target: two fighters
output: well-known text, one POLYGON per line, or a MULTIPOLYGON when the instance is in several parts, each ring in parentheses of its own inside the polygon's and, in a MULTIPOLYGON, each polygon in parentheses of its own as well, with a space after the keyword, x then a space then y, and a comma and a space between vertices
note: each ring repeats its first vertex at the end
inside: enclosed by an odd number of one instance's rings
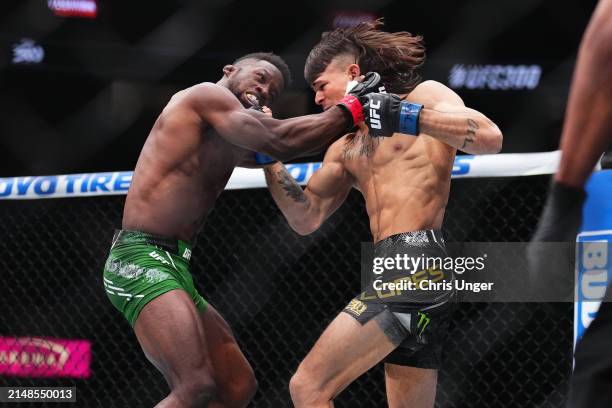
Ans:
MULTIPOLYGON (((342 204, 353 186, 364 196, 377 256, 393 257, 398 251, 413 256, 428 255, 445 257, 444 241, 440 231, 449 194, 451 173, 457 148, 468 153, 496 153, 501 149, 502 135, 497 126, 482 114, 466 107, 460 97, 444 85, 433 81, 420 82, 415 72, 424 60, 424 48, 420 38, 405 32, 390 33, 379 30, 382 23, 378 21, 325 33, 310 54, 305 65, 305 76, 315 92, 315 102, 328 112, 342 99, 349 82, 369 71, 379 72, 388 90, 402 96, 378 94, 372 96, 369 106, 385 108, 386 115, 378 119, 376 109, 365 112, 370 135, 395 133, 390 137, 372 138, 364 128, 344 136, 332 144, 326 152, 322 166, 312 177, 303 191, 280 162, 264 168, 272 196, 293 229, 303 235, 313 233, 342 204)), ((331 407, 335 396, 359 376, 384 359, 388 402, 390 407, 433 407, 440 357, 454 295, 454 291, 398 291, 389 296, 370 288, 350 302, 326 329, 291 379, 290 390, 295 407, 331 407)), ((386 281, 409 279, 414 274, 400 272, 385 276, 386 281)), ((448 279, 452 279, 452 271, 438 271, 448 279)))
POLYGON ((110 301, 129 321, 147 358, 163 373, 172 390, 158 407, 244 407, 254 395, 256 384, 252 369, 239 348, 226 322, 196 291, 189 269, 192 242, 225 186, 236 164, 253 161, 253 152, 261 152, 279 159, 288 159, 302 152, 320 149, 363 118, 359 98, 370 90, 366 81, 350 96, 324 113, 285 120, 276 120, 250 107, 263 107, 273 100, 289 83, 289 69, 279 56, 266 53, 250 54, 223 68, 223 77, 216 83, 201 83, 175 94, 157 119, 145 143, 137 163, 125 204, 121 231, 115 233, 104 271, 104 286, 110 301))

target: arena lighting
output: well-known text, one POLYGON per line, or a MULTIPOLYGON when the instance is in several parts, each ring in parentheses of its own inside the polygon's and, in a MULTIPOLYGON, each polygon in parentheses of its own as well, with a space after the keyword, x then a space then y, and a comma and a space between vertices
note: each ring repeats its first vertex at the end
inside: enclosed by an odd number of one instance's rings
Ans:
POLYGON ((334 14, 332 20, 332 24, 333 28, 344 28, 353 27, 363 22, 367 22, 376 20, 377 16, 372 13, 367 12, 353 11, 339 11, 334 14))
POLYGON ((56 16, 63 17, 89 18, 92 19, 96 18, 98 9, 96 0, 48 0, 48 7, 53 11, 56 16))

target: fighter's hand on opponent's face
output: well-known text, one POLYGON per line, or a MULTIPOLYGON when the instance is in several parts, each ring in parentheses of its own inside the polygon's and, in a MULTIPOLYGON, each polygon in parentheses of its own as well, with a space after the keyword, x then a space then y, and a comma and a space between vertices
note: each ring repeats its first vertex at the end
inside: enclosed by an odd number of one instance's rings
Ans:
POLYGON ((346 91, 347 95, 352 95, 358 98, 374 92, 381 93, 387 93, 384 85, 381 81, 381 77, 378 73, 374 72, 369 72, 364 76, 359 77, 359 80, 350 81, 347 87, 346 91))
POLYGON ((337 105, 344 110, 349 116, 352 122, 349 125, 349 129, 351 129, 364 120, 363 104, 367 102, 366 95, 373 92, 385 92, 384 84, 382 84, 380 75, 375 72, 368 72, 361 80, 360 82, 354 81, 349 82, 349 89, 347 89, 347 94, 339 101, 337 105))
POLYGON ((420 112, 423 106, 419 104, 402 101, 399 96, 387 93, 381 81, 380 75, 374 72, 368 72, 362 81, 355 84, 348 94, 337 104, 351 114, 352 121, 351 128, 363 120, 368 127, 370 136, 379 137, 391 136, 395 133, 402 133, 415 136, 419 134, 419 128, 418 124, 420 112))

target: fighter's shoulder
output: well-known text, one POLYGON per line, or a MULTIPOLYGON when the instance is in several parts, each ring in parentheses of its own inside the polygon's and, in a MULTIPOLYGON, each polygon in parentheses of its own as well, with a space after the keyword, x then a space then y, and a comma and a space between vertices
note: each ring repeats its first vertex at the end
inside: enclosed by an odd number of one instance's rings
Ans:
POLYGON ((464 105, 463 101, 458 94, 457 94, 451 89, 442 83, 432 80, 425 80, 418 85, 405 97, 408 101, 421 103, 427 107, 434 106, 440 103, 449 103, 455 105, 464 105))
POLYGON ((341 163, 343 160, 343 151, 348 139, 347 138, 348 135, 344 135, 346 136, 341 137, 331 144, 328 148, 325 154, 324 161, 329 162, 337 162, 341 163))
POLYGON ((185 89, 174 95, 174 97, 182 97, 186 103, 193 104, 196 106, 203 106, 209 109, 215 107, 221 108, 226 107, 233 107, 239 103, 234 95, 225 87, 209 82, 203 82, 185 89))

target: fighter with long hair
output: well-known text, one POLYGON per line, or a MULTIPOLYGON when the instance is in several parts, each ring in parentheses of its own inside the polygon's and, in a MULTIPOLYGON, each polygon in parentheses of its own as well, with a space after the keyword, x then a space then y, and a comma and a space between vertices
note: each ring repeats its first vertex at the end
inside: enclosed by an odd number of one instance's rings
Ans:
MULTIPOLYGON (((405 32, 388 33, 381 30, 381 20, 352 27, 326 32, 308 56, 304 70, 306 79, 315 93, 315 102, 327 111, 345 96, 347 87, 365 72, 377 71, 389 91, 397 94, 372 94, 364 108, 367 124, 335 141, 327 150, 322 166, 313 176, 303 190, 279 162, 264 168, 269 188, 277 204, 293 229, 303 235, 313 233, 342 204, 353 187, 361 192, 365 200, 376 256, 393 258, 396 254, 446 256, 441 230, 449 194, 451 173, 457 148, 469 153, 496 153, 501 149, 502 135, 497 126, 482 114, 466 107, 460 97, 447 87, 435 81, 422 82, 416 72, 424 61, 425 51, 421 38, 405 32), (387 114, 379 118, 381 110, 387 114)), ((290 383, 291 396, 296 407, 332 407, 334 397, 365 371, 384 359, 388 402, 391 407, 430 407, 434 404, 438 369, 454 297, 454 290, 381 290, 383 283, 453 280, 452 271, 419 271, 393 270, 371 278, 363 290, 329 325, 300 365, 290 383)))

